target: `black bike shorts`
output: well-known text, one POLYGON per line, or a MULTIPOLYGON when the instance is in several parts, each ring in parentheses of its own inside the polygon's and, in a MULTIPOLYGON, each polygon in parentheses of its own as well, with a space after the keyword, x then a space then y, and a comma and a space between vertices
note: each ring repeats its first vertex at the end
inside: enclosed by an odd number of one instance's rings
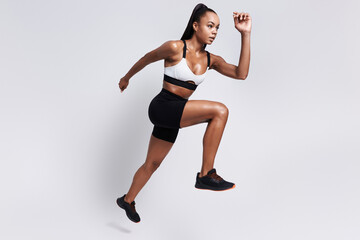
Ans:
POLYGON ((177 137, 180 126, 180 122, 185 105, 188 100, 167 90, 162 88, 161 92, 153 98, 149 105, 148 110, 148 115, 150 120, 154 125, 152 133, 153 136, 166 141, 174 143, 177 137))

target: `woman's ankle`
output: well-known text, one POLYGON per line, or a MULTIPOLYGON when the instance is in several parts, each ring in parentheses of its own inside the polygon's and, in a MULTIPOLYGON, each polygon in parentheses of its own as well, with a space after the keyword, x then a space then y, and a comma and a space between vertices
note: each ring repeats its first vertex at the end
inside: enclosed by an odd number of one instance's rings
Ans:
POLYGON ((129 199, 127 195, 125 195, 124 200, 126 202, 130 204, 132 204, 130 203, 134 200, 129 199))

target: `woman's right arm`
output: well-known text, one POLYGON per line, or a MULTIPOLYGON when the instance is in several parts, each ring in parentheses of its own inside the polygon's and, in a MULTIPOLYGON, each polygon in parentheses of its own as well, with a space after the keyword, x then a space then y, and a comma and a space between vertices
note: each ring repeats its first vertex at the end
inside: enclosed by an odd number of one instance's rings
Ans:
POLYGON ((164 43, 159 47, 147 53, 134 64, 125 76, 120 79, 119 86, 121 92, 126 89, 129 82, 130 78, 142 69, 149 64, 157 61, 162 59, 166 59, 172 56, 177 52, 179 46, 176 44, 176 40, 171 40, 164 43))

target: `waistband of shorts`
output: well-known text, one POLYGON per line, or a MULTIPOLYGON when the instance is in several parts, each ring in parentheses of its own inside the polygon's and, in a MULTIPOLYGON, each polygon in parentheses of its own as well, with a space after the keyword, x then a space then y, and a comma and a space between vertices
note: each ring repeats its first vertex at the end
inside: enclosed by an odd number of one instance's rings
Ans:
POLYGON ((171 95, 181 100, 189 100, 187 99, 182 97, 172 92, 171 92, 164 88, 162 88, 161 92, 163 92, 167 94, 171 95))

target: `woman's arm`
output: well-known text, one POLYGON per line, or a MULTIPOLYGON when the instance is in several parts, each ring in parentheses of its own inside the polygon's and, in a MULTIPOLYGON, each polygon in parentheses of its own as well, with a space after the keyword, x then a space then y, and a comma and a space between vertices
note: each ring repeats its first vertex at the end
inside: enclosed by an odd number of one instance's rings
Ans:
POLYGON ((212 54, 211 55, 212 62, 211 67, 220 73, 224 75, 232 78, 246 80, 249 71, 250 59, 250 46, 251 24, 251 16, 247 13, 242 13, 234 12, 234 19, 235 27, 241 34, 242 41, 241 42, 241 49, 238 66, 231 64, 226 63, 222 57, 212 54))
POLYGON ((138 72, 146 66, 151 63, 158 61, 162 59, 166 59, 167 58, 175 53, 176 53, 177 46, 174 42, 176 41, 168 41, 164 43, 159 47, 147 53, 135 63, 125 76, 125 78, 129 79, 138 72))
POLYGON ((172 56, 178 52, 178 48, 179 48, 178 44, 176 44, 176 40, 171 40, 164 43, 159 47, 147 53, 134 64, 124 77, 121 78, 119 83, 119 87, 121 91, 121 92, 125 89, 126 89, 129 82, 130 78, 142 69, 149 64, 157 61, 162 59, 166 59, 172 56))
POLYGON ((211 54, 211 62, 212 62, 210 67, 222 74, 231 78, 245 80, 247 76, 249 71, 250 59, 250 33, 248 34, 242 34, 242 45, 239 60, 238 66, 236 66, 232 64, 227 63, 222 57, 217 55, 211 54))
POLYGON ((250 33, 242 33, 241 35, 242 41, 241 52, 240 54, 238 66, 236 70, 236 74, 240 79, 245 80, 247 76, 249 71, 250 59, 250 33))

